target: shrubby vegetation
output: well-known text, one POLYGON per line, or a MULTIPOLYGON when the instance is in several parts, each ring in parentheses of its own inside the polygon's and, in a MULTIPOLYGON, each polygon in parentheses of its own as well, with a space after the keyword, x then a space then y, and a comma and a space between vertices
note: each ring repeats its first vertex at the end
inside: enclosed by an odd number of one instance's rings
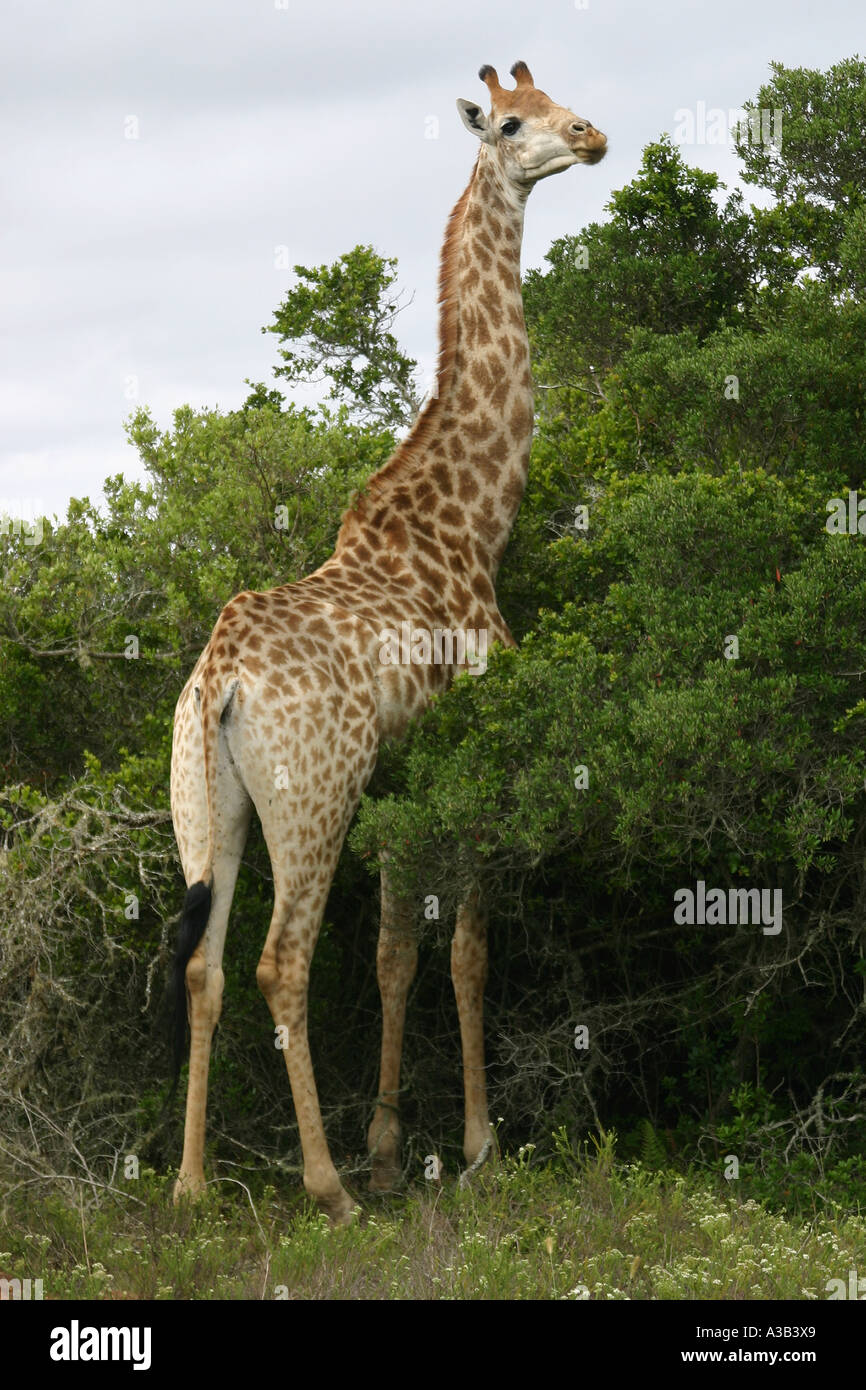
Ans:
MULTIPOLYGON (((726 1154, 740 1157, 739 1194, 777 1206, 858 1210, 866 1193, 866 976, 863 904, 866 899, 866 538, 826 533, 827 502, 865 486, 866 402, 866 64, 854 58, 823 74, 775 67, 754 105, 784 111, 782 150, 740 147, 745 177, 776 196, 772 210, 759 213, 685 161, 666 137, 647 147, 635 179, 612 197, 608 220, 564 236, 524 284, 539 402, 530 484, 499 579, 500 605, 522 646, 494 654, 484 678, 463 677, 378 768, 342 859, 312 974, 310 1031, 327 1124, 338 1160, 363 1183, 363 1134, 377 1084, 376 868, 384 842, 426 929, 406 1040, 406 1169, 419 1177, 424 1154, 456 1154, 461 1138, 458 1034, 443 945, 449 910, 470 878, 483 881, 492 912, 488 1029, 492 1098, 504 1148, 617 1126, 623 1156, 721 1174, 726 1154), (785 929, 675 925, 673 893, 700 880, 713 887, 782 889, 785 929), (441 898, 440 928, 422 919, 428 894, 441 898), (589 1029, 589 1049, 575 1048, 576 1025, 589 1029)), ((173 702, 223 603, 235 592, 301 577, 329 555, 347 498, 386 459, 417 398, 415 374, 394 336, 394 263, 358 247, 334 266, 305 271, 274 317, 285 381, 329 375, 333 408, 299 411, 262 383, 238 412, 178 410, 167 432, 140 410, 128 424, 149 481, 109 480, 103 511, 82 498, 36 547, 0 536, 0 763, 0 1033, 0 1172, 11 1185, 61 1173, 115 1185, 124 1152, 166 1171, 179 1155, 180 1114, 161 1116, 169 1054, 161 1028, 172 915, 183 893, 166 805, 173 702)), ((270 909, 267 858, 253 836, 239 885, 228 944, 226 1004, 212 1067, 210 1143, 223 1173, 299 1166, 289 1093, 253 976, 270 909)), ((594 1270, 603 1290, 630 1290, 621 1268, 594 1270)))
POLYGON ((403 1198, 369 1198, 365 1221, 336 1229, 299 1197, 256 1182, 251 1189, 227 1177, 212 1183, 201 1206, 172 1207, 169 1180, 149 1169, 107 1196, 100 1207, 78 1207, 60 1190, 39 1205, 38 1220, 20 1192, 11 1201, 16 1220, 0 1246, 0 1276, 26 1278, 39 1268, 46 1296, 75 1299, 562 1300, 819 1300, 848 1295, 850 1272, 866 1265, 866 1219, 822 1210, 818 1222, 767 1212, 756 1200, 739 1201, 703 1178, 657 1171, 644 1162, 617 1164, 615 1138, 611 1133, 574 1149, 560 1129, 551 1136, 553 1153, 543 1160, 529 1143, 495 1169, 484 1170, 470 1190, 430 1181, 403 1198))

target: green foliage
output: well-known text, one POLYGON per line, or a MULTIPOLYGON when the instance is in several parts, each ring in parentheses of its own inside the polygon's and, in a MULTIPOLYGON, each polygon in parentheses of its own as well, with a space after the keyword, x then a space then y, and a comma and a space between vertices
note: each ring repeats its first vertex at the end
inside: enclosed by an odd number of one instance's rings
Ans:
POLYGON ((731 1095, 731 1117, 719 1124, 713 1138, 717 1153, 735 1155, 739 1161, 738 1185, 771 1209, 793 1211, 814 1217, 824 1213, 864 1212, 866 1188, 866 1159, 861 1152, 840 1158, 839 1138, 855 1118, 864 1079, 862 1073, 834 1077, 837 1092, 826 1099, 819 1094, 808 1118, 815 1130, 832 1136, 830 1147, 815 1143, 811 1150, 790 1151, 789 1144, 795 1126, 788 1106, 760 1087, 744 1081, 731 1095))
POLYGON ((51 1193, 35 1205, 20 1190, 8 1197, 0 1219, 0 1267, 6 1277, 42 1277, 45 1298, 91 1299, 542 1300, 709 1300, 826 1299, 829 1283, 866 1264, 866 1220, 823 1209, 809 1220, 768 1213, 736 1183, 618 1160, 612 1134, 575 1147, 561 1130, 553 1135, 554 1155, 542 1159, 529 1144, 461 1192, 446 1169, 442 1183, 417 1182, 400 1202, 382 1200, 347 1227, 334 1229, 294 1193, 235 1180, 212 1183, 201 1205, 172 1207, 169 1183, 145 1167, 134 1181, 121 1178, 107 1190, 51 1193))
POLYGON ((409 424, 420 405, 415 378, 416 362, 401 352, 391 329, 401 308, 400 297, 390 292, 396 280, 396 260, 382 258, 370 247, 358 245, 329 266, 310 268, 298 265, 293 268, 300 283, 290 290, 265 331, 277 334, 281 343, 295 343, 298 348, 280 348, 283 366, 274 369, 275 375, 288 381, 315 382, 328 379, 331 384, 329 399, 346 402, 359 419, 387 427, 409 424))
POLYGON ((741 131, 735 142, 745 181, 772 191, 778 204, 772 223, 777 240, 802 258, 800 263, 816 267, 832 276, 838 264, 839 243, 844 233, 846 216, 863 203, 866 176, 866 64, 857 55, 831 66, 826 72, 803 68, 788 68, 777 62, 771 63, 772 78, 746 106, 747 112, 781 112, 781 140, 752 141, 748 129, 741 131))
POLYGON ((37 777, 51 784, 77 770, 85 747, 109 760, 120 743, 149 749, 148 719, 155 715, 164 739, 177 695, 227 598, 244 588, 266 588, 307 574, 331 554, 348 496, 389 457, 393 436, 351 425, 346 419, 314 421, 306 413, 265 407, 222 415, 215 411, 176 410, 172 430, 160 431, 144 409, 132 416, 127 431, 149 472, 148 484, 127 483, 119 476, 106 481, 107 515, 86 501, 72 501, 66 522, 55 529, 46 524, 42 545, 26 548, 16 536, 0 536, 0 693, 4 700, 4 760, 9 781, 37 777), (137 655, 129 656, 129 636, 137 641, 137 655))
POLYGON ((547 255, 550 272, 529 271, 524 290, 527 323, 544 371, 539 379, 569 384, 582 380, 589 364, 598 372, 612 368, 637 327, 658 334, 690 329, 700 337, 730 319, 737 319, 751 294, 755 276, 751 224, 739 194, 732 195, 720 209, 714 196, 721 186, 715 174, 687 167, 668 136, 647 147, 637 179, 614 194, 608 206, 610 222, 590 225, 581 233, 556 240, 547 255))
MULTIPOLYGON (((866 451, 866 414, 862 408, 866 383, 866 306, 859 302, 838 303, 824 285, 808 285, 772 298, 764 295, 756 309, 753 326, 725 327, 699 342, 691 331, 664 335, 636 334, 611 381, 605 410, 620 420, 624 437, 630 437, 632 466, 693 469, 766 468, 800 489, 799 474, 832 492, 860 483, 866 451)), ((594 431, 611 428, 597 418, 594 431)))
POLYGON ((866 293, 866 204, 860 204, 848 215, 843 224, 842 236, 839 249, 840 277, 844 286, 861 301, 866 293))
POLYGON ((642 1166, 650 1172, 660 1171, 667 1166, 668 1158, 663 1142, 650 1122, 644 1118, 640 1124, 641 1140, 640 1154, 642 1166))

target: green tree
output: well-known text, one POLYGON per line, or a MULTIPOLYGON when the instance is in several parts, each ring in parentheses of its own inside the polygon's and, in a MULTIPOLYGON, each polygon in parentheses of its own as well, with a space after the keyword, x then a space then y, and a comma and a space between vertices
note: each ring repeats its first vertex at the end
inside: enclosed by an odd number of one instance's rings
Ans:
POLYGON ((331 381, 329 399, 346 403, 355 418, 389 428, 410 425, 421 403, 416 375, 416 363, 401 351, 391 329, 404 304, 392 288, 396 280, 396 260, 380 257, 371 247, 358 245, 331 264, 312 268, 294 266, 298 282, 274 313, 274 322, 262 331, 276 333, 281 342, 294 345, 279 349, 284 365, 274 369, 275 375, 289 382, 331 381))
POLYGON ((724 322, 737 320, 753 295, 755 263, 750 219, 739 194, 731 195, 720 208, 715 196, 721 187, 717 175, 688 167, 668 136, 646 148, 639 173, 631 183, 614 194, 608 206, 610 222, 590 224, 583 233, 556 240, 547 255, 550 271, 529 271, 523 286, 527 320, 540 369, 541 384, 586 382, 593 391, 590 368, 598 375, 614 366, 637 328, 663 334, 691 329, 701 338, 724 322))
POLYGON ((776 209, 756 215, 759 236, 798 257, 801 265, 813 266, 833 278, 838 274, 840 249, 848 217, 863 203, 866 186, 866 63, 856 55, 830 67, 826 72, 805 68, 789 68, 778 62, 771 63, 772 77, 746 105, 746 113, 757 112, 751 124, 745 122, 735 141, 745 181, 773 192, 777 200, 776 209), (761 111, 781 115, 780 139, 753 139, 761 125, 761 111))
POLYGON ((120 476, 105 481, 106 513, 84 500, 71 502, 66 522, 55 528, 46 523, 41 545, 28 547, 20 537, 0 535, 0 697, 3 701, 3 744, 0 758, 10 780, 33 777, 41 783, 79 774, 84 749, 109 762, 119 739, 136 747, 143 718, 154 709, 170 714, 175 699, 223 604, 243 588, 268 588, 311 572, 330 555, 349 496, 389 457, 392 435, 268 405, 229 413, 178 408, 171 429, 160 430, 145 409, 135 413, 127 431, 146 467, 149 481, 128 483, 120 476))
POLYGON ((780 202, 792 202, 800 198, 817 199, 829 206, 848 210, 863 200, 866 183, 866 63, 856 55, 830 67, 826 72, 804 68, 789 68, 778 62, 771 62, 772 79, 761 87, 755 99, 744 104, 746 112, 781 111, 781 139, 755 142, 748 127, 737 132, 736 147, 743 164, 746 181, 771 190, 780 202))

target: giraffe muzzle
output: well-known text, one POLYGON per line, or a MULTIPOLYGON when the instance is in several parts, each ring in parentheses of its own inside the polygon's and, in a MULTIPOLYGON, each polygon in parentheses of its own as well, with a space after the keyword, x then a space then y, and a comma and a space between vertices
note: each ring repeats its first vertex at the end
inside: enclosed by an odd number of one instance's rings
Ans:
POLYGON ((580 143, 574 146, 574 152, 580 161, 592 165, 596 164, 603 159, 607 151, 607 136, 589 126, 585 132, 581 132, 579 136, 580 143))

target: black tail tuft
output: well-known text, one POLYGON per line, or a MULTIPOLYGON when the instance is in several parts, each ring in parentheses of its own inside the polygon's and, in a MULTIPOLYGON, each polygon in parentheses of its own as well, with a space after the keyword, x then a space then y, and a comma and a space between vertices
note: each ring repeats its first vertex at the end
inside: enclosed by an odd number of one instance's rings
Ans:
POLYGON ((173 969, 174 1018, 173 1057, 173 1072, 170 1099, 175 1095, 183 1062, 186 1042, 187 1009, 186 986, 186 967, 205 931, 210 913, 212 896, 212 887, 202 880, 189 887, 184 902, 178 933, 177 946, 173 969))

